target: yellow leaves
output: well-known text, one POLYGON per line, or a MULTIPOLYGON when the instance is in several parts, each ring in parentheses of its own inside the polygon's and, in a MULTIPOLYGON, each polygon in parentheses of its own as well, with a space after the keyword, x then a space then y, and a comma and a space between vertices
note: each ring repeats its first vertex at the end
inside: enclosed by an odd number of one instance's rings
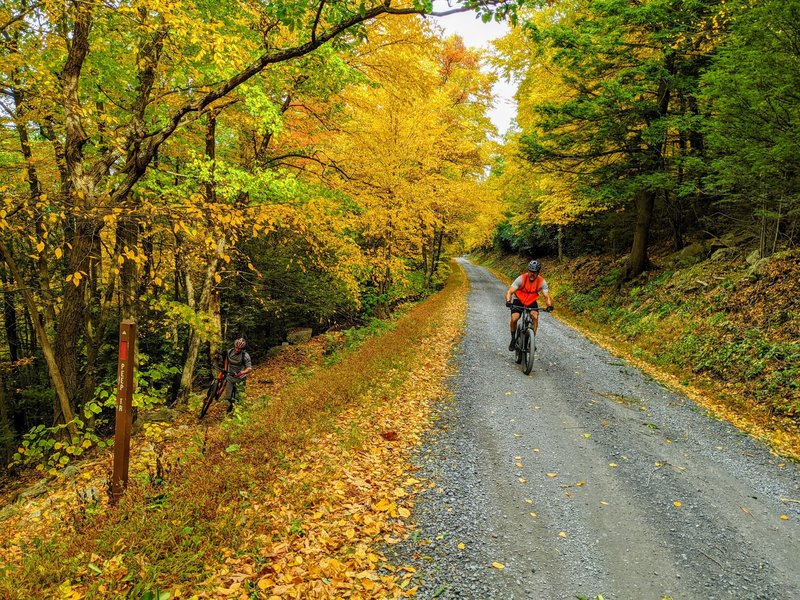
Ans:
POLYGON ((44 249, 45 247, 45 243, 42 241, 40 241, 36 246, 36 248, 37 252, 41 253, 44 249))
POLYGON ((383 512, 390 512, 395 509, 395 504, 386 498, 382 498, 374 507, 375 510, 383 512))
POLYGON ((527 482, 528 481, 524 478, 520 477, 521 478, 518 478, 519 483, 523 484, 527 482))
POLYGON ((682 507, 682 502, 678 501, 674 501, 672 505, 679 508, 682 507))
POLYGON ((81 271, 77 271, 77 272, 70 274, 66 276, 66 282, 71 282, 77 287, 79 286, 82 279, 86 274, 85 272, 81 271))
POLYGON ((501 570, 505 569, 505 565, 503 563, 497 562, 493 562, 492 565, 492 567, 496 569, 501 570))
POLYGON ((788 521, 789 520, 789 516, 785 514, 781 514, 783 515, 780 515, 780 519, 784 521, 788 521))
POLYGON ((613 463, 609 463, 609 467, 613 468, 617 468, 618 466, 617 464, 612 462, 613 463))
POLYGON ((465 545, 463 542, 461 542, 457 544, 458 551, 459 550, 464 550, 466 546, 465 545))
POLYGON ((549 478, 555 478, 557 477, 557 473, 548 473, 545 475, 549 478))
POLYGON ((56 247, 54 253, 56 258, 59 259, 63 256, 63 251, 60 247, 56 247))
POLYGON ((567 534, 565 531, 561 531, 559 534, 559 536, 560 538, 565 539, 567 538, 567 534))
POLYGON ((410 517, 411 513, 408 509, 404 507, 400 507, 397 512, 401 517, 406 518, 410 517))

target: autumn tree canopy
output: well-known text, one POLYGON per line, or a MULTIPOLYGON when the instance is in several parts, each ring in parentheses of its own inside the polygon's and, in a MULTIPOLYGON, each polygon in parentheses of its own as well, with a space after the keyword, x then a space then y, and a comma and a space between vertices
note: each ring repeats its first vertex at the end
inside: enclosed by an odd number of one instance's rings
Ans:
MULTIPOLYGON (((1 375, 11 381, 12 396, 0 395, 0 411, 6 432, 15 418, 17 432, 39 423, 68 428, 74 437, 99 415, 112 369, 107 356, 120 318, 135 317, 142 331, 141 401, 185 400, 206 350, 212 355, 226 339, 241 332, 257 338, 263 346, 278 343, 288 325, 307 323, 319 329, 335 320, 358 318, 373 306, 388 311, 393 303, 433 285, 443 243, 458 220, 472 217, 457 202, 481 174, 489 80, 479 72, 477 58, 456 41, 443 43, 417 15, 462 11, 467 6, 435 12, 430 3, 356 2, 127 2, 111 4, 6 2, 1 10, 3 134, 0 140, 0 241, 4 333, 0 361, 11 366, 1 375), (383 145, 394 126, 402 127, 409 147, 383 145), (34 401, 19 397, 21 377, 42 393, 34 401), (390 35, 408 36, 407 50, 392 57, 390 35), (369 155, 360 137, 387 154, 369 155), (432 138, 436 132, 449 134, 445 145, 432 138), (370 98, 382 98, 381 115, 370 98), (417 289, 412 284, 417 268, 421 275, 417 289)), ((517 2, 491 1, 472 5, 485 19, 514 16, 517 2)))

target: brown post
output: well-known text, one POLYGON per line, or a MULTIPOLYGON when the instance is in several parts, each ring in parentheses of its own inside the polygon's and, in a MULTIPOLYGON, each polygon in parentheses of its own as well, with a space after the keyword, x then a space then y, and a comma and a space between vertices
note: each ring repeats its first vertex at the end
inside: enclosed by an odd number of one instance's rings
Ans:
POLYGON ((130 320, 123 320, 120 327, 119 348, 119 356, 117 382, 118 386, 115 425, 113 474, 111 503, 115 505, 127 486, 128 478, 132 416, 132 402, 134 378, 134 356, 136 336, 136 324, 130 320))

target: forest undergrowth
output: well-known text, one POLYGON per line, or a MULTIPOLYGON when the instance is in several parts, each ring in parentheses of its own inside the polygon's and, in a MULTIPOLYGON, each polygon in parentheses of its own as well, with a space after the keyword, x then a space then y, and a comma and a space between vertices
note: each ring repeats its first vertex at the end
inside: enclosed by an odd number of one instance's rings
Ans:
POLYGON ((413 568, 388 564, 380 549, 401 541, 408 530, 415 491, 428 484, 415 478, 407 460, 429 422, 431 403, 450 397, 443 383, 450 370, 449 356, 463 329, 467 282, 460 269, 454 269, 444 290, 409 310, 381 334, 361 341, 355 349, 329 352, 343 343, 320 336, 306 346, 293 348, 257 368, 248 387, 248 399, 231 416, 223 417, 223 406, 215 406, 202 424, 191 410, 169 425, 149 424, 133 439, 130 485, 118 508, 109 508, 107 490, 111 467, 111 456, 99 456, 79 464, 78 476, 53 480, 42 495, 17 501, 0 512, 0 598, 81 597, 169 599, 188 598, 343 598, 408 597, 415 595, 413 568))
MULTIPOLYGON (((800 459, 800 278, 800 254, 795 251, 774 256, 758 275, 752 273, 741 252, 728 252, 729 260, 692 260, 687 264, 665 249, 654 249, 652 268, 630 282, 620 283, 624 260, 608 255, 583 256, 562 261, 544 259, 543 273, 554 294, 558 317, 585 332, 590 338, 631 362, 670 387, 689 396, 712 417, 724 419, 770 444, 778 454, 800 459)), ((522 272, 526 257, 490 253, 473 257, 508 280, 522 272)))

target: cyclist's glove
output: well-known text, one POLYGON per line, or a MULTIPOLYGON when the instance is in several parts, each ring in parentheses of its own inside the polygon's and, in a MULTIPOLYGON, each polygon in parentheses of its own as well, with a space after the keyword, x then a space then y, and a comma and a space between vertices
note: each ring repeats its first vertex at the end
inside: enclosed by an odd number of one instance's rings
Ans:
POLYGON ((506 301, 505 305, 507 306, 505 307, 511 307, 513 306, 513 302, 511 301, 506 301))
POLYGON ((550 306, 546 307, 545 311, 549 313, 549 312, 553 312, 554 308, 553 306, 550 306))

